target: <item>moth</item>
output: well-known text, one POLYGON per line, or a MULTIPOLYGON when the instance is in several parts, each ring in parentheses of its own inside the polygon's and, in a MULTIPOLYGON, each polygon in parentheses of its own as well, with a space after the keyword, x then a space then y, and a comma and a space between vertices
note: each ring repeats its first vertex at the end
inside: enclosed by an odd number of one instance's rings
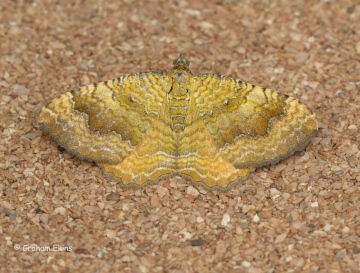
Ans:
POLYGON ((80 158, 96 162, 105 174, 126 186, 143 186, 176 175, 183 177, 196 185, 202 185, 209 189, 227 190, 238 182, 247 179, 248 175, 258 167, 276 163, 298 151, 304 149, 317 131, 317 122, 314 114, 304 105, 295 99, 267 88, 260 87, 229 77, 211 74, 193 75, 189 69, 189 62, 182 53, 174 62, 171 71, 161 73, 151 72, 130 74, 111 80, 82 87, 62 95, 43 108, 37 120, 63 148, 80 158))

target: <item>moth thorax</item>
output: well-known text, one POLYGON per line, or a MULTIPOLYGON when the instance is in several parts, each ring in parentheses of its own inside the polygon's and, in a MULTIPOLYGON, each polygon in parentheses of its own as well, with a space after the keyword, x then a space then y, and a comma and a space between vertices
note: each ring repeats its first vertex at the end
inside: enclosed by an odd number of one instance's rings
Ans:
POLYGON ((191 74, 186 67, 181 66, 172 70, 171 74, 172 80, 172 85, 171 90, 168 94, 169 105, 170 107, 171 123, 172 129, 177 133, 182 132, 185 127, 185 123, 188 112, 190 96, 188 91, 189 83, 190 78, 191 74))

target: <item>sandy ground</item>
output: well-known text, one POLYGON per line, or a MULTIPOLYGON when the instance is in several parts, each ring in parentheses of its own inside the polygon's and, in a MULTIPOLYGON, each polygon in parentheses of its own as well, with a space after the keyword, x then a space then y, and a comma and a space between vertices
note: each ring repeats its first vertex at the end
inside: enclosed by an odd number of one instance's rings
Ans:
POLYGON ((0 272, 359 272, 360 252, 360 188, 359 152, 360 129, 360 5, 354 1, 229 1, 50 1, 0 1, 0 181, 0 272), (274 89, 297 98, 316 113, 319 123, 319 131, 305 150, 275 165, 259 169, 245 182, 224 193, 195 188, 181 178, 174 178, 142 189, 125 189, 107 179, 94 163, 79 160, 66 152, 34 123, 37 114, 46 103, 63 93, 83 85, 110 79, 134 72, 169 70, 181 51, 190 59, 193 74, 209 72, 236 77, 254 84, 274 89))

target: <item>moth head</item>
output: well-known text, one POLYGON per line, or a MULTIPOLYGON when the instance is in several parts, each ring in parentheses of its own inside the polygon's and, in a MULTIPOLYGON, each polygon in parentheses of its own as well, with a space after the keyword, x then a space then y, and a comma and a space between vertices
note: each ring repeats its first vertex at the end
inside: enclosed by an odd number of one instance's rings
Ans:
POLYGON ((179 57, 180 58, 175 59, 173 62, 174 68, 175 68, 182 67, 180 66, 187 68, 188 70, 190 63, 184 56, 184 53, 181 53, 179 57))

